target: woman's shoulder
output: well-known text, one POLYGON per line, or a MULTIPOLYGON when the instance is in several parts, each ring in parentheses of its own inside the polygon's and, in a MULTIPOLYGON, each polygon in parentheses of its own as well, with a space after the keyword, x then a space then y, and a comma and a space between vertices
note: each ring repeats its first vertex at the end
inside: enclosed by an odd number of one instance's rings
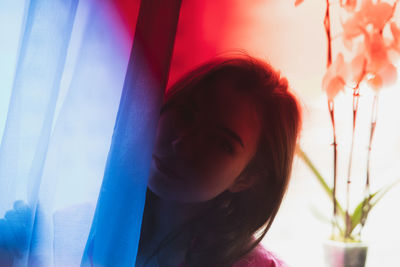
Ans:
POLYGON ((272 252, 266 249, 260 244, 259 244, 247 255, 243 258, 234 264, 233 265, 232 267, 288 267, 288 265, 280 259, 272 252))

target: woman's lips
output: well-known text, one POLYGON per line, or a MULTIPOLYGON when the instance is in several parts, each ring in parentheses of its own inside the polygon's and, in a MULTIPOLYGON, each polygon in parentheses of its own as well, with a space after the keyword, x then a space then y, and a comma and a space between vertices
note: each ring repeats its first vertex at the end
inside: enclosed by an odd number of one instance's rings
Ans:
POLYGON ((168 168, 166 164, 162 162, 159 158, 153 155, 153 156, 157 169, 168 177, 176 180, 181 179, 178 175, 168 168))

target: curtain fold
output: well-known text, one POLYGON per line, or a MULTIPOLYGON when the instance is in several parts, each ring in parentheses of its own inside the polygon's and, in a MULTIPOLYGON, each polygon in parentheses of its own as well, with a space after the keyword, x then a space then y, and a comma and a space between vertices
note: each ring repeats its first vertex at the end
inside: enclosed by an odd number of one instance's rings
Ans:
POLYGON ((0 214, 4 213, 6 209, 10 208, 13 201, 17 199, 23 199, 31 205, 35 202, 40 179, 41 169, 46 153, 46 149, 53 121, 55 105, 62 74, 78 0, 63 1, 59 0, 51 1, 32 0, 29 6, 25 29, 16 70, 8 113, 0 150, 0 182, 3 193, 0 197, 0 214))
POLYGON ((169 71, 181 3, 180 0, 161 1, 157 0, 147 0, 141 2, 132 50, 124 85, 110 150, 97 206, 85 252, 82 261, 82 266, 134 266, 138 244, 148 176, 158 119, 169 71))
POLYGON ((135 43, 130 54, 131 41, 124 31, 124 18, 120 18, 119 9, 124 6, 125 15, 134 16, 137 9, 123 0, 27 0, 25 12, 26 23, 20 37, 20 46, 0 151, 0 266, 86 266, 92 263, 96 266, 133 266, 135 261, 154 137, 160 108, 169 70, 181 0, 156 1, 143 1, 135 36, 135 43))
POLYGON ((13 262, 14 266, 24 266, 28 265, 30 243, 34 230, 34 223, 39 189, 54 117, 54 112, 73 24, 78 2, 77 0, 56 0, 52 1, 38 0, 31 0, 27 9, 26 21, 17 63, 8 112, 0 149, 0 216, 5 218, 0 221, 0 243, 2 247, 1 253, 14 255, 13 259, 5 259, 5 261, 13 262))

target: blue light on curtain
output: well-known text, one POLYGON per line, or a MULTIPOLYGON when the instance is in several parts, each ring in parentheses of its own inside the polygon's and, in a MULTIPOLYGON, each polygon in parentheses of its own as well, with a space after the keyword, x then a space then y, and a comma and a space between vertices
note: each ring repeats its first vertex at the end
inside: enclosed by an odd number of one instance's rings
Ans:
MULTIPOLYGON (((128 66, 131 42, 121 34, 122 22, 116 19, 113 0, 66 0, 30 0, 18 8, 22 30, 19 39, 20 47, 16 55, 16 68, 11 89, 1 92, 0 96, 6 96, 11 91, 9 104, 2 98, 0 120, 5 121, 0 150, 0 266, 75 266, 93 264, 97 266, 133 266, 139 238, 141 218, 157 118, 168 73, 180 4, 178 0, 158 1, 144 1, 135 39, 135 43, 128 66)), ((0 27, 0 36, 7 36, 7 32, 0 27)), ((0 61, 0 70, 6 67, 0 61)))
POLYGON ((132 51, 126 76, 112 141, 96 211, 81 266, 134 266, 138 247, 148 174, 150 165, 158 118, 164 92, 167 82, 181 2, 180 0, 147 0, 141 2, 132 51))
POLYGON ((27 15, 17 63, 9 107, 0 150, 0 214, 5 216, 0 225, 1 239, 3 250, 11 250, 15 256, 13 261, 15 266, 25 266, 28 260, 30 243, 33 231, 39 189, 53 121, 55 106, 58 94, 73 23, 78 1, 74 0, 65 1, 59 0, 52 1, 31 1, 27 10, 27 15))

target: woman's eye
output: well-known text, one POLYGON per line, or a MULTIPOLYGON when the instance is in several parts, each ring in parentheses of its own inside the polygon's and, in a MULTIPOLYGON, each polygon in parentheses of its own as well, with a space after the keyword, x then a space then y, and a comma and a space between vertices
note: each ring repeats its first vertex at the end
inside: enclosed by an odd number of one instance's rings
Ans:
POLYGON ((215 145, 218 148, 216 149, 220 149, 220 150, 230 154, 234 154, 235 150, 234 151, 234 146, 224 137, 217 134, 211 133, 209 133, 208 136, 210 143, 215 145))
POLYGON ((195 113, 194 112, 191 108, 184 106, 178 106, 177 109, 179 114, 185 122, 191 122, 193 121, 195 117, 195 113))
POLYGON ((220 145, 224 151, 229 152, 227 153, 233 154, 234 150, 232 145, 227 141, 225 140, 221 140, 220 145))

